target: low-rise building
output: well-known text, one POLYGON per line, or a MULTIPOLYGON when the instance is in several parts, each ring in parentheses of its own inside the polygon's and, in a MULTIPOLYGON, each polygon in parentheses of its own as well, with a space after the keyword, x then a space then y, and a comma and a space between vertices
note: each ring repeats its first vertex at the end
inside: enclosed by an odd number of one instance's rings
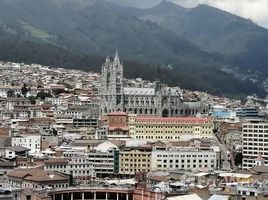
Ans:
POLYGON ((68 175, 64 174, 54 171, 46 171, 42 168, 30 168, 28 169, 14 169, 14 170, 7 173, 7 175, 8 183, 13 187, 18 187, 34 189, 55 188, 59 188, 68 187, 69 185, 70 178, 68 175))
POLYGON ((34 135, 21 135, 13 137, 12 138, 12 146, 17 146, 24 147, 30 149, 29 153, 39 153, 41 149, 41 137, 40 135, 36 135, 32 134, 34 135))
POLYGON ((211 151, 200 150, 197 148, 191 147, 185 148, 187 147, 180 148, 176 147, 168 148, 160 147, 162 148, 155 148, 152 152, 151 164, 152 166, 152 171, 165 171, 188 170, 206 170, 206 171, 218 169, 220 166, 220 161, 219 156, 216 151, 210 150, 211 151))
POLYGON ((72 175, 75 179, 86 180, 88 180, 94 177, 95 177, 93 166, 92 162, 89 159, 86 155, 81 155, 80 157, 76 157, 62 158, 53 158, 49 159, 44 162, 45 168, 45 170, 53 170, 72 175))
POLYGON ((129 134, 128 117, 127 113, 123 112, 117 112, 113 113, 109 113, 108 116, 108 131, 107 138, 110 139, 128 139, 130 138, 129 134))
POLYGON ((5 152, 5 158, 12 159, 16 158, 18 156, 27 157, 28 153, 30 149, 24 147, 18 146, 13 146, 9 147, 6 147, 5 152))

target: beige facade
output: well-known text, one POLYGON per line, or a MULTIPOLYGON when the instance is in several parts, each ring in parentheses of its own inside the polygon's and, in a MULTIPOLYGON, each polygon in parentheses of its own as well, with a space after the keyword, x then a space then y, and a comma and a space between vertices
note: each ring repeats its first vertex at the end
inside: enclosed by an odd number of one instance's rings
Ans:
POLYGON ((176 117, 171 118, 155 117, 129 115, 130 134, 131 138, 136 139, 162 140, 180 140, 183 135, 189 135, 194 138, 213 138, 213 128, 214 128, 212 120, 208 118, 200 118, 188 117, 180 118, 182 117, 174 118, 176 117))
POLYGON ((127 148, 120 152, 120 174, 123 175, 135 175, 136 172, 142 171, 149 172, 151 169, 151 158, 152 148, 150 147, 130 147, 132 148, 127 148))

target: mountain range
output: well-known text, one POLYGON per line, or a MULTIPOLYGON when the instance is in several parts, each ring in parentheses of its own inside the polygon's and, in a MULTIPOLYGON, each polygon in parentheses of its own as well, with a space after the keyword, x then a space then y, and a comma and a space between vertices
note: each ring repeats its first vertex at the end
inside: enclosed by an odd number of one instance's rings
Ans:
POLYGON ((97 0, 0 0, 0 59, 28 63, 33 62, 55 66, 74 67, 89 70, 100 71, 100 66, 105 57, 118 49, 125 63, 127 77, 133 77, 137 76, 153 80, 158 76, 165 82, 171 85, 177 85, 190 89, 206 90, 216 94, 239 95, 255 94, 266 95, 261 85, 268 73, 267 64, 268 36, 268 31, 248 20, 206 5, 200 5, 191 9, 182 7, 172 3, 165 1, 152 8, 142 9, 121 6, 110 1, 97 0), (229 71, 224 70, 227 66, 237 73, 246 75, 239 78, 229 71), (257 74, 253 81, 249 74, 257 74), (160 66, 161 75, 157 72, 160 66))

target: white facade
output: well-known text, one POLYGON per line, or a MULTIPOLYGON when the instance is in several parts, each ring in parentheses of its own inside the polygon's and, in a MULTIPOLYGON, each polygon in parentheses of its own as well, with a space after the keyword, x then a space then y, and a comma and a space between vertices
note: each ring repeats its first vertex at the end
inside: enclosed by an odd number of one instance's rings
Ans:
POLYGON ((92 164, 86 156, 81 155, 80 157, 73 157, 66 159, 66 162, 49 162, 45 162, 45 170, 53 170, 58 171, 63 173, 72 174, 74 178, 91 177, 95 177, 94 169, 92 164))
POLYGON ((12 137, 12 146, 19 146, 24 147, 30 149, 29 153, 39 153, 41 148, 41 136, 39 135, 24 135, 22 136, 12 137))
POLYGON ((16 94, 22 95, 21 91, 21 87, 19 86, 12 86, 0 85, 0 97, 7 97, 8 91, 13 91, 14 95, 18 95, 16 94))
POLYGON ((152 171, 172 171, 181 169, 186 170, 211 170, 219 168, 219 161, 218 157, 217 152, 211 151, 200 151, 194 148, 183 148, 179 149, 175 149, 157 150, 152 151, 152 155, 151 164, 152 171))
POLYGON ((104 126, 97 128, 95 134, 95 139, 103 140, 107 139, 108 131, 108 126, 104 126))
POLYGON ((268 165, 268 121, 259 121, 255 120, 257 121, 253 121, 246 123, 243 124, 243 133, 242 138, 243 144, 242 142, 243 163, 243 169, 246 169, 254 167, 256 162, 256 158, 257 158, 259 154, 264 159, 264 163, 268 165))
POLYGON ((47 100, 51 102, 53 106, 54 105, 60 106, 64 106, 68 105, 68 101, 66 99, 62 98, 47 98, 47 100))
POLYGON ((89 158, 85 157, 75 157, 77 158, 73 158, 69 161, 68 166, 69 173, 73 175, 75 177, 95 177, 95 174, 92 162, 90 162, 89 158))

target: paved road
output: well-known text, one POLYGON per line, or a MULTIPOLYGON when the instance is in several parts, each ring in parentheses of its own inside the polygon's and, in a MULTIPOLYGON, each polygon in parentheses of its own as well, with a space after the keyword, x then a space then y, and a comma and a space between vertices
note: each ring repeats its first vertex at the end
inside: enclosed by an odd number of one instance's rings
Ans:
POLYGON ((234 159, 229 147, 225 144, 225 142, 222 138, 220 134, 222 133, 218 132, 216 134, 215 132, 215 137, 219 146, 221 150, 221 157, 224 161, 223 162, 223 169, 226 170, 231 171, 235 167, 234 163, 234 159))

